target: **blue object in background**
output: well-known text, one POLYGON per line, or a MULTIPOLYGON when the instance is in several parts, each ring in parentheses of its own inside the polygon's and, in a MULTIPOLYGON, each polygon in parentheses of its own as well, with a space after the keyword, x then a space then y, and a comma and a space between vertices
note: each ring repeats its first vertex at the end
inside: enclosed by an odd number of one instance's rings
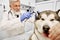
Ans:
POLYGON ((30 18, 32 13, 30 12, 26 12, 25 14, 24 12, 22 16, 21 14, 20 20, 21 18, 21 22, 25 20, 25 19, 29 19, 30 18))

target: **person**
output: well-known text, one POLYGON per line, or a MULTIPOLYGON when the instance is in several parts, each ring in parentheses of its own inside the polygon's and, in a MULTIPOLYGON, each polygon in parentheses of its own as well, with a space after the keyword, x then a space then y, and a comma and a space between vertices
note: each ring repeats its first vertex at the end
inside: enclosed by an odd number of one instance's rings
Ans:
POLYGON ((20 18, 21 20, 22 23, 25 19, 29 19, 30 18, 32 13, 28 11, 30 10, 27 9, 27 12, 22 14, 20 18))
POLYGON ((20 14, 20 1, 16 0, 9 0, 10 8, 9 12, 8 13, 8 20, 16 18, 19 18, 20 14))
POLYGON ((52 40, 60 40, 60 23, 58 23, 58 24, 52 27, 49 31, 50 31, 49 38, 52 40))

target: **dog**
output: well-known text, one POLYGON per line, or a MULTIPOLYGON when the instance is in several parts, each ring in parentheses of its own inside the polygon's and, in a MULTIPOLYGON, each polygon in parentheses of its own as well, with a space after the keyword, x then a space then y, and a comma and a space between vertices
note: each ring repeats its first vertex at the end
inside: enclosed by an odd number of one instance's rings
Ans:
POLYGON ((37 15, 36 15, 34 24, 35 24, 34 32, 29 39, 30 40, 50 40, 48 37, 49 33, 49 29, 53 27, 55 25, 60 22, 60 17, 58 15, 59 11, 57 11, 45 10, 46 11, 38 12, 37 11, 37 15))

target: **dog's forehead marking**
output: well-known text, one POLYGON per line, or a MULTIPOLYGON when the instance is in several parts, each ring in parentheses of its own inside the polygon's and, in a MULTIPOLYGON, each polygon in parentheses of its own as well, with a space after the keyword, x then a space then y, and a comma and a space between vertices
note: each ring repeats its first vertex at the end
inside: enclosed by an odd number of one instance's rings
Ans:
POLYGON ((42 18, 48 18, 46 17, 50 18, 48 17, 54 18, 56 16, 56 12, 48 10, 49 11, 44 11, 40 13, 42 18))
POLYGON ((51 14, 47 16, 48 15, 44 13, 44 14, 41 15, 41 18, 48 19, 46 18, 50 19, 54 19, 55 17, 55 15, 53 14, 51 14))
POLYGON ((46 14, 42 14, 41 17, 42 18, 47 18, 47 15, 46 14))
POLYGON ((39 14, 43 15, 41 14, 46 14, 47 16, 51 14, 55 14, 56 12, 49 10, 45 11, 43 11, 39 14))
POLYGON ((55 18, 55 15, 54 14, 50 14, 48 17, 48 18, 52 19, 50 18, 55 18))

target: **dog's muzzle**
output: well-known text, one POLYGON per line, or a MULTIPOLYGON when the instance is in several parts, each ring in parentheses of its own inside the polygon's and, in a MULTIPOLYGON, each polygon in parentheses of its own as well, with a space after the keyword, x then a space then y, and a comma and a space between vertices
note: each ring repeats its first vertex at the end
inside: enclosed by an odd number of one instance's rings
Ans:
POLYGON ((48 36, 50 27, 48 25, 44 25, 43 28, 43 33, 47 36, 48 36))

